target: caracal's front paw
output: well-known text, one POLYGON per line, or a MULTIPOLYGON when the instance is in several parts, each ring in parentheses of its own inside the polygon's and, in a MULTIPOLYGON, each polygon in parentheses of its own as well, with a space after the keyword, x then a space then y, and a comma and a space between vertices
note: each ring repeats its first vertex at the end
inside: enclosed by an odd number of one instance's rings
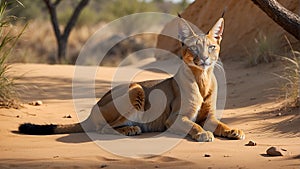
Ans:
POLYGON ((200 132, 193 136, 193 139, 199 142, 212 142, 214 140, 214 136, 212 132, 208 131, 202 131, 204 132, 200 132))
POLYGON ((124 135, 129 136, 133 136, 141 134, 142 132, 141 128, 137 126, 124 126, 126 127, 118 128, 117 130, 118 132, 124 135))
POLYGON ((245 139, 245 135, 243 131, 239 129, 232 129, 228 131, 227 132, 227 137, 231 139, 245 140, 243 139, 245 139))

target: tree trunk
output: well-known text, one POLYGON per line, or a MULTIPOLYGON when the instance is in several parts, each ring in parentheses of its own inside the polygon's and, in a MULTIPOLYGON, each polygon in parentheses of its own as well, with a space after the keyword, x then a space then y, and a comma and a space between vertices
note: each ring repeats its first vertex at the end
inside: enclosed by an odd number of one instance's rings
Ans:
POLYGON ((59 40, 57 44, 58 44, 58 54, 57 61, 55 62, 62 63, 66 61, 66 59, 65 61, 67 54, 67 39, 63 38, 59 38, 59 40))
POLYGON ((284 7, 275 0, 252 0, 252 2, 253 2, 260 8, 271 18, 279 25, 292 35, 299 40, 300 40, 300 16, 290 11, 284 7))
POLYGON ((61 2, 61 0, 57 0, 53 3, 52 4, 51 0, 44 0, 44 4, 45 3, 47 7, 49 12, 52 25, 55 35, 57 43, 57 55, 56 62, 61 63, 65 61, 66 61, 67 51, 67 46, 68 38, 72 29, 73 29, 78 18, 80 13, 87 4, 88 4, 89 0, 81 0, 78 4, 74 10, 72 15, 64 29, 63 34, 59 28, 59 25, 56 10, 57 5, 61 2))

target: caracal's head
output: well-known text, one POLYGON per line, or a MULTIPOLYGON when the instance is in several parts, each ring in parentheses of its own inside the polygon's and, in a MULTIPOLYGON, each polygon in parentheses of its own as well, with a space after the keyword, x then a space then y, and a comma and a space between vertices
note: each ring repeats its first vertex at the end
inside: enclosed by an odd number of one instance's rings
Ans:
POLYGON ((181 18, 180 17, 178 31, 179 29, 179 39, 182 43, 183 47, 183 52, 182 57, 184 62, 188 65, 201 70, 207 70, 213 67, 217 61, 219 57, 220 48, 220 44, 222 39, 222 35, 224 28, 224 19, 221 17, 207 34, 200 33, 196 33, 188 23, 188 22, 181 18))

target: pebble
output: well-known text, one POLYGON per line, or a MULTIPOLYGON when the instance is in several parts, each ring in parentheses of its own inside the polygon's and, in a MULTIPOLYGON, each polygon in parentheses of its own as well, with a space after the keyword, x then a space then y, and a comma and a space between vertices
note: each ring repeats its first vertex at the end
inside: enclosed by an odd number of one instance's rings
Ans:
POLYGON ((286 155, 286 152, 287 150, 281 148, 275 147, 271 146, 273 147, 268 148, 266 151, 267 154, 271 156, 282 156, 286 155))
POLYGON ((246 144, 244 145, 247 146, 256 146, 257 144, 257 143, 251 140, 246 144))
POLYGON ((63 118, 72 118, 72 116, 70 115, 67 115, 63 116, 63 118))
POLYGON ((38 100, 37 101, 33 101, 28 104, 31 105, 36 106, 40 106, 44 103, 42 101, 38 100))
POLYGON ((108 166, 107 164, 103 164, 100 166, 100 168, 104 168, 108 166))
POLYGON ((209 154, 204 154, 204 157, 211 157, 211 155, 209 154))

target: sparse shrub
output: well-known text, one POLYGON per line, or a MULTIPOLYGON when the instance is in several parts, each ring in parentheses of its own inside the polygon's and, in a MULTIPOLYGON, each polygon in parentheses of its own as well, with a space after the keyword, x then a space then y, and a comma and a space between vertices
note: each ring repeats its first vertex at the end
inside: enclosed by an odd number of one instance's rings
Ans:
POLYGON ((99 22, 100 18, 99 14, 93 9, 89 6, 87 6, 81 13, 77 21, 77 24, 76 25, 80 27, 83 26, 89 26, 97 24, 99 22))
POLYGON ((144 12, 157 12, 159 11, 155 4, 151 2, 140 1, 136 0, 114 0, 116 1, 111 1, 106 3, 102 10, 100 12, 101 20, 107 21, 111 21, 117 19, 121 17, 135 13, 144 12))
POLYGON ((253 66, 257 65, 261 63, 268 63, 272 62, 276 60, 275 54, 277 51, 278 44, 277 44, 275 40, 273 40, 269 37, 262 33, 259 33, 257 38, 254 39, 254 48, 251 53, 251 55, 247 50, 248 56, 248 66, 253 66))
POLYGON ((9 76, 10 65, 6 62, 14 46, 21 35, 24 29, 18 34, 16 35, 12 35, 11 30, 12 32, 11 24, 10 24, 14 18, 14 17, 7 16, 6 10, 8 5, 8 1, 2 0, 0 2, 0 107, 16 107, 16 102, 15 102, 17 95, 16 95, 14 79, 9 76))
MULTIPOLYGON (((68 55, 64 63, 70 64, 74 64, 81 49, 89 37, 96 31, 105 24, 104 21, 110 21, 129 14, 137 12, 158 11, 169 13, 171 9, 178 7, 178 10, 172 10, 175 14, 183 9, 183 4, 169 1, 150 1, 128 0, 115 0, 111 1, 99 0, 91 0, 88 6, 84 8, 79 17, 76 24, 75 29, 71 32, 68 43, 68 55), (159 5, 166 7, 166 10, 161 9, 159 5), (182 6, 181 8, 177 6, 182 6)), ((28 26, 25 33, 16 45, 16 50, 11 54, 15 57, 9 57, 8 60, 11 63, 46 63, 53 64, 57 61, 55 60, 56 52, 56 42, 54 34, 45 5, 42 0, 38 1, 18 0, 24 3, 24 7, 17 8, 11 4, 8 8, 11 9, 10 14, 20 17, 22 22, 14 22, 15 29, 19 31, 24 27, 24 21, 28 20, 28 26)), ((70 0, 63 0, 57 8, 57 13, 60 24, 65 25, 68 19, 72 15, 74 4, 75 6, 79 1, 70 0)), ((125 35, 130 34, 132 30, 142 29, 145 27, 149 27, 150 23, 155 26, 155 18, 147 17, 141 18, 133 19, 135 25, 139 25, 138 28, 132 29, 133 22, 122 22, 120 28, 125 35)), ((142 44, 147 47, 152 47, 156 39, 151 38, 151 41, 138 42, 141 44, 144 43, 152 43, 150 44, 142 44)), ((120 56, 117 60, 121 60, 124 56, 120 56)), ((126 47, 134 48, 135 46, 131 45, 126 47)), ((115 66, 117 64, 109 64, 115 66)), ((123 51, 126 49, 120 49, 123 51)))
MULTIPOLYGON (((47 14, 42 11, 46 9, 46 8, 42 0, 17 0, 13 1, 9 1, 11 2, 7 6, 9 10, 8 11, 9 15, 11 15, 21 19, 21 21, 27 21, 29 20, 36 19, 38 18, 42 20, 47 19, 47 14)), ((18 20, 19 21, 20 23, 20 20, 18 20)))
MULTIPOLYGON (((96 10, 91 7, 92 6, 86 6, 88 7, 84 8, 80 14, 76 23, 76 27, 89 26, 97 24, 100 20, 100 17, 96 10)), ((73 13, 74 9, 72 6, 63 4, 61 5, 65 8, 63 10, 59 8, 57 15, 58 19, 58 22, 62 25, 66 25, 70 18, 73 13)))
POLYGON ((285 37, 289 45, 290 51, 290 56, 282 56, 280 57, 283 64, 284 69, 282 74, 274 74, 277 76, 281 79, 283 80, 283 82, 280 88, 283 94, 283 96, 286 102, 286 107, 295 107, 293 106, 299 107, 300 105, 300 74, 300 53, 299 51, 295 51, 290 43, 290 41, 285 37))

